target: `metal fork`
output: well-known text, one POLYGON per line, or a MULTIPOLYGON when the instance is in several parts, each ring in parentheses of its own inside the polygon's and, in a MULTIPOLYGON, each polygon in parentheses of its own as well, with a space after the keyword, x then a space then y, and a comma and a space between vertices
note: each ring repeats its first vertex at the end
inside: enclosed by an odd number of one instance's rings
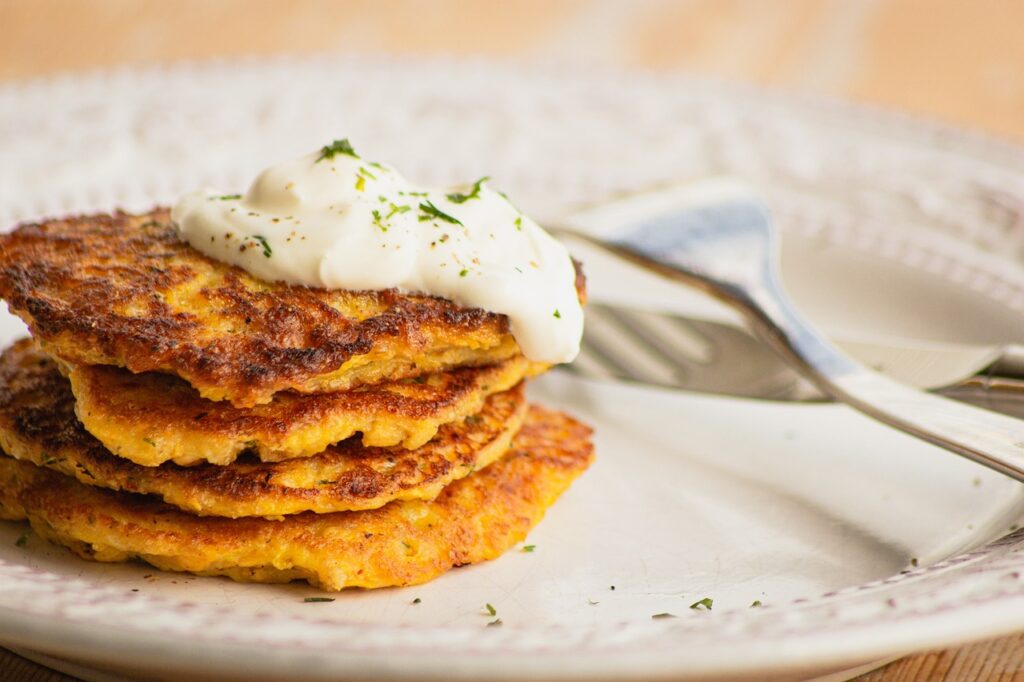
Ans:
POLYGON ((662 202, 636 197, 591 212, 578 214, 567 226, 556 231, 579 238, 669 278, 700 289, 739 311, 746 319, 752 331, 798 373, 825 394, 843 402, 877 420, 1024 482, 1024 422, 902 385, 859 364, 835 348, 801 316, 784 291, 777 273, 778 253, 777 238, 767 209, 750 189, 731 181, 709 181, 675 193, 672 212, 662 202), (688 210, 680 214, 679 205, 688 203, 688 210))
MULTIPOLYGON (((573 363, 559 366, 560 370, 591 379, 626 381, 694 391, 776 401, 818 402, 831 399, 782 361, 773 351, 742 328, 722 323, 598 302, 587 302, 587 321, 580 353, 573 363)), ((1024 376, 1019 358, 1012 355, 1013 347, 1003 349, 1004 357, 977 374, 933 389, 937 394, 1016 417, 1024 417, 1024 376)))

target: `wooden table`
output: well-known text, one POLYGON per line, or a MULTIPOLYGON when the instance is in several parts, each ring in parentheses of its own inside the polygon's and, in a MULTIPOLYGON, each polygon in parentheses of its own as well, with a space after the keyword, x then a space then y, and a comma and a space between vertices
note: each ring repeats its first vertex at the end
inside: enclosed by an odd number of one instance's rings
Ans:
MULTIPOLYGON (((942 119, 1024 142, 1024 3, 1017 0, 639 0, 462 0, 415 1, 336 0, 0 0, 0 83, 66 71, 194 58, 278 52, 304 53, 338 49, 411 54, 437 53, 509 57, 568 59, 588 64, 686 70, 723 78, 868 101, 942 119)), ((983 643, 910 656, 860 678, 871 682, 905 680, 1024 680, 1024 638, 1023 634, 983 643)), ((13 682, 52 682, 70 679, 0 650, 0 678, 13 682)))

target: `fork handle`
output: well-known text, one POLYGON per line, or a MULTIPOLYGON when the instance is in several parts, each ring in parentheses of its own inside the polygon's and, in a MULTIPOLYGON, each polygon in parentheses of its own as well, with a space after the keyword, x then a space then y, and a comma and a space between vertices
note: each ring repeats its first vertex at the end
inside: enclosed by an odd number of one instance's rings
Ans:
POLYGON ((888 425, 1024 482, 1024 421, 1019 420, 911 388, 865 367, 839 351, 807 322, 789 301, 775 277, 769 277, 763 285, 751 291, 749 297, 718 294, 721 299, 746 315, 755 333, 787 358, 796 369, 825 393, 888 425))

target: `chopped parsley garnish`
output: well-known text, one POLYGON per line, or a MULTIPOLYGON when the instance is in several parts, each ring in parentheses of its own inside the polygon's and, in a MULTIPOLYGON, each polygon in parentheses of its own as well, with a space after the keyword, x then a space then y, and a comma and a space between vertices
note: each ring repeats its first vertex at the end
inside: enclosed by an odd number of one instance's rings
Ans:
POLYGON ((388 169, 384 166, 381 164, 377 162, 369 161, 369 165, 386 172, 388 169))
POLYGON ((420 604, 422 600, 420 599, 422 598, 416 597, 412 602, 412 604, 420 604))
POLYGON ((751 603, 749 608, 758 608, 762 606, 762 602, 759 600, 755 600, 751 603))
MULTIPOLYGON (((407 212, 412 208, 408 205, 398 205, 394 203, 390 203, 390 211, 386 214, 382 214, 380 210, 376 209, 372 210, 373 221, 383 232, 387 232, 390 225, 386 222, 395 215, 407 212)), ((381 197, 382 201, 385 198, 381 197)))
POLYGON ((713 599, 706 597, 692 604, 691 604, 689 608, 697 610, 706 610, 711 611, 713 604, 713 599))
POLYGON ((497 618, 493 621, 488 622, 487 627, 491 627, 500 626, 503 624, 501 618, 497 618))
POLYGON ((478 199, 481 188, 482 185, 490 179, 489 177, 485 176, 476 181, 473 185, 471 192, 468 194, 454 193, 446 194, 446 198, 453 203, 460 204, 473 199, 478 199))
POLYGON ((18 547, 25 547, 27 543, 29 537, 27 533, 22 535, 16 540, 15 545, 18 547))
POLYGON ((466 269, 462 269, 459 274, 460 277, 464 277, 467 276, 469 271, 466 269))
POLYGON ((527 545, 523 546, 522 551, 526 553, 531 553, 535 551, 536 545, 527 545))
POLYGON ((358 171, 358 174, 366 177, 370 179, 377 180, 376 176, 365 167, 361 166, 358 171))
POLYGON ((242 194, 232 194, 228 195, 223 195, 219 196, 209 197, 209 200, 218 200, 222 201, 239 200, 242 198, 242 194))
POLYGON ((262 248, 263 255, 267 258, 270 258, 272 255, 272 250, 268 243, 266 238, 260 235, 254 235, 253 239, 259 243, 262 248))
POLYGON ((497 612, 495 608, 492 604, 488 603, 484 605, 487 611, 490 616, 496 616, 497 612))
POLYGON ((420 203, 418 207, 421 212, 419 219, 421 222, 431 220, 436 218, 452 224, 463 225, 461 221, 446 213, 437 208, 430 200, 420 203))
POLYGON ((522 217, 520 216, 518 217, 517 217, 514 223, 517 230, 520 231, 522 230, 522 217))
POLYGON ((560 311, 557 309, 556 309, 553 314, 553 318, 554 317, 557 319, 561 319, 562 316, 561 315, 560 311))
POLYGON ((316 163, 326 159, 333 159, 336 154, 344 154, 356 158, 360 158, 353 148, 348 139, 345 138, 340 140, 335 140, 329 145, 322 147, 320 156, 317 158, 316 163))
POLYGON ((332 602, 336 600, 334 598, 324 597, 307 597, 303 599, 303 603, 313 603, 332 602))
POLYGON ((652 619, 656 619, 677 618, 674 614, 666 612, 655 614, 651 616, 652 619))

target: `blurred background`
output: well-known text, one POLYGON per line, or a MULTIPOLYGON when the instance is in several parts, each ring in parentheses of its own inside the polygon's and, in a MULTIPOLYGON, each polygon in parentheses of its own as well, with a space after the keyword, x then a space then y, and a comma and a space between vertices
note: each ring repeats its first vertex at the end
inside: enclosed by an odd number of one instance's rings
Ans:
MULTIPOLYGON (((208 59, 337 51, 400 56, 434 55, 535 62, 567 62, 595 69, 642 69, 693 74, 809 94, 867 102, 976 129, 1024 143, 1024 0, 0 0, 0 86, 66 73, 208 59)), ((993 670, 1019 674, 1024 668, 1024 636, 912 657, 870 676, 870 680, 941 679, 1003 679, 993 670)), ((31 682, 66 680, 0 650, 0 678, 31 682)))
POLYGON ((277 53, 306 53, 335 50, 398 54, 450 54, 507 59, 572 61, 600 68, 621 67, 673 70, 871 102, 982 129, 1024 142, 1024 2, 1017 0, 367 0, 0 0, 0 83, 64 72, 181 60, 277 53))

